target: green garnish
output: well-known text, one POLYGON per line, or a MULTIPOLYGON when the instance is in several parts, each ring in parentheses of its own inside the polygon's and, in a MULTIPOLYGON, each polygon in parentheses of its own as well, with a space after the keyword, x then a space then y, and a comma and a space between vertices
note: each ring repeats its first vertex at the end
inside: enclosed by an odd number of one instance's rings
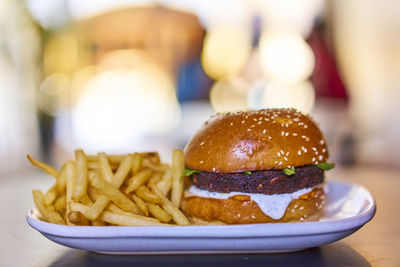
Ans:
POLYGON ((183 176, 184 175, 185 176, 189 176, 193 174, 194 173, 201 173, 201 172, 200 170, 196 170, 190 169, 185 167, 184 172, 183 176))
POLYGON ((287 175, 289 176, 295 174, 295 169, 293 165, 290 169, 287 168, 283 169, 283 172, 287 175))
POLYGON ((316 164, 317 167, 323 170, 327 170, 326 171, 333 169, 335 166, 335 164, 327 163, 320 163, 316 164))
POLYGON ((245 171, 242 173, 250 175, 252 174, 251 171, 245 171))

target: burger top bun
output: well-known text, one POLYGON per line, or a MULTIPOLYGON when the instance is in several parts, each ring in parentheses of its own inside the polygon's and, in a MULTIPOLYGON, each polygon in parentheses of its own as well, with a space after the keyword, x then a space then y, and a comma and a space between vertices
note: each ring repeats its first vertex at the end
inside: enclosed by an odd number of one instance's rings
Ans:
POLYGON ((324 137, 318 127, 309 116, 305 115, 294 109, 267 109, 255 111, 224 113, 218 113, 205 122, 188 143, 185 149, 185 165, 189 168, 208 172, 225 173, 275 169, 279 170, 287 168, 326 162, 329 156, 324 137))

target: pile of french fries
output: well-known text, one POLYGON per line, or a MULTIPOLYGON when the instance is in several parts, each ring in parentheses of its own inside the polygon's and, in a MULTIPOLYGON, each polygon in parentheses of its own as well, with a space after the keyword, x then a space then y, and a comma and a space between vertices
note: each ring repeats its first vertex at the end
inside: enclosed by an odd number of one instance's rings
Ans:
POLYGON ((39 190, 32 190, 35 205, 45 221, 57 224, 88 226, 88 225, 99 226, 113 225, 126 226, 151 226, 174 225, 190 225, 189 221, 179 208, 185 181, 183 176, 184 168, 184 156, 182 151, 173 149, 171 165, 162 163, 157 153, 138 153, 123 155, 108 155, 101 153, 94 155, 86 155, 83 150, 75 150, 75 160, 66 162, 59 171, 54 168, 27 155, 30 162, 56 179, 54 185, 44 194, 39 190))

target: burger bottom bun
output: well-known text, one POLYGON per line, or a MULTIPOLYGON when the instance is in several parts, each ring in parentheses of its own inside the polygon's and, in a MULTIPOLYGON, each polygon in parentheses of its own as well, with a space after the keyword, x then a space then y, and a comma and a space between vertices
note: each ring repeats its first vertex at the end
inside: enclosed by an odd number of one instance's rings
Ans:
POLYGON ((322 187, 318 186, 308 193, 300 196, 299 198, 292 201, 288 206, 283 217, 278 220, 273 219, 263 213, 259 206, 246 195, 235 195, 227 199, 220 199, 191 196, 184 196, 182 200, 181 207, 188 217, 194 222, 210 222, 218 224, 222 223, 229 224, 271 223, 276 222, 288 222, 311 221, 317 220, 321 217, 324 204, 325 193, 322 187))

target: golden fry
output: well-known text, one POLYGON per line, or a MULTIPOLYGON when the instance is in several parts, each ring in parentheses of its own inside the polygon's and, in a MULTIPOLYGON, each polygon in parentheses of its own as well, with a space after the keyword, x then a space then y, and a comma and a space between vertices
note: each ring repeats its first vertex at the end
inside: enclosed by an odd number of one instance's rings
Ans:
POLYGON ((88 181, 88 173, 86 156, 82 149, 75 151, 76 165, 76 176, 75 189, 71 198, 75 201, 80 201, 82 197, 86 194, 88 181))
POLYGON ((70 211, 68 214, 68 218, 70 222, 74 223, 76 225, 86 226, 90 224, 88 220, 83 214, 78 211, 70 211))
POLYGON ((129 212, 136 213, 136 214, 140 212, 138 208, 135 203, 134 203, 127 197, 111 184, 104 180, 96 176, 92 176, 90 180, 91 185, 98 189, 99 190, 116 204, 117 206, 125 211, 129 212))
POLYGON ((125 191, 126 193, 130 193, 134 191, 140 186, 146 183, 150 178, 153 173, 152 171, 148 169, 145 169, 140 171, 130 179, 127 189, 125 191))
MULTIPOLYGON (((108 211, 104 211, 99 217, 99 219, 111 224, 127 226, 133 226, 137 225, 141 226, 166 225, 156 221, 152 220, 148 220, 152 218, 149 218, 133 214, 131 215, 120 214, 108 211)), ((86 215, 89 208, 88 206, 79 203, 73 202, 71 202, 70 205, 71 210, 76 211, 78 211, 85 215, 86 215)))
POLYGON ((31 163, 33 165, 40 168, 41 169, 53 177, 56 178, 58 177, 58 171, 52 167, 48 165, 47 164, 37 160, 32 157, 28 154, 26 156, 31 163))
POLYGON ((132 164, 131 175, 133 176, 142 168, 143 156, 142 154, 138 153, 134 153, 132 156, 132 164))
POLYGON ((151 192, 147 187, 142 185, 135 191, 135 194, 145 201, 150 202, 156 204, 160 203, 161 201, 159 197, 151 192))
POLYGON ((102 178, 108 182, 111 182, 114 176, 109 163, 107 157, 105 153, 98 153, 97 157, 98 165, 100 172, 102 178))
POLYGON ((160 220, 162 222, 167 223, 171 221, 172 217, 169 213, 164 210, 159 206, 156 204, 151 203, 147 203, 148 208, 151 214, 152 215, 156 218, 160 220))
POLYGON ((147 216, 149 216, 149 211, 147 206, 145 202, 139 197, 134 194, 132 194, 131 197, 132 199, 141 211, 141 212, 147 216))
POLYGON ((174 149, 176 150, 173 150, 172 159, 172 180, 171 197, 171 201, 176 207, 180 207, 181 199, 183 191, 184 182, 183 178, 184 166, 184 155, 182 151, 178 150, 174 149))
POLYGON ((64 164, 61 169, 58 175, 56 182, 56 186, 59 193, 63 193, 65 191, 66 185, 66 164, 64 164))
MULTIPOLYGON (((67 202, 66 210, 66 214, 69 214, 69 208, 68 204, 71 200, 72 202, 72 196, 75 188, 76 178, 76 169, 75 162, 72 161, 68 161, 66 164, 66 204, 67 202)), ((67 215, 66 217, 67 223, 69 225, 73 225, 69 220, 67 215)))
POLYGON ((112 185, 114 185, 114 187, 118 188, 121 186, 129 172, 130 172, 132 164, 132 156, 130 155, 128 155, 123 158, 123 159, 111 182, 112 185))
POLYGON ((54 203, 54 206, 57 211, 61 214, 64 214, 66 210, 66 195, 64 194, 62 195, 58 198, 57 199, 54 203))
POLYGON ((44 201, 44 204, 49 205, 51 205, 56 199, 58 195, 58 191, 57 190, 56 185, 54 185, 45 193, 43 201, 44 201))
POLYGON ((164 196, 155 184, 151 185, 151 188, 156 195, 160 198, 162 208, 166 211, 172 216, 175 223, 179 225, 188 225, 190 224, 188 220, 184 214, 169 200, 164 196))
POLYGON ((159 222, 159 220, 158 219, 144 216, 135 214, 128 212, 126 212, 119 208, 113 203, 109 203, 109 204, 106 209, 108 211, 113 212, 119 214, 130 216, 134 217, 135 218, 152 221, 153 222, 159 222))
POLYGON ((167 196, 168 192, 171 190, 172 182, 172 169, 170 168, 167 169, 169 170, 166 170, 161 179, 162 180, 157 183, 158 188, 160 189, 164 196, 167 196))
POLYGON ((32 193, 35 205, 41 214, 47 222, 58 224, 66 224, 64 220, 59 213, 55 211, 54 207, 51 209, 45 205, 43 201, 44 197, 43 193, 39 190, 33 190, 32 193))

